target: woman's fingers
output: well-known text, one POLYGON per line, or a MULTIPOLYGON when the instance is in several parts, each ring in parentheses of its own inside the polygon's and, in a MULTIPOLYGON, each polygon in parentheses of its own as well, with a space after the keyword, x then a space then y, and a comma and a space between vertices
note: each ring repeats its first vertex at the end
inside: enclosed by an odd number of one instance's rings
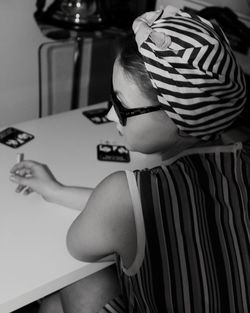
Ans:
POLYGON ((40 164, 34 161, 26 160, 23 161, 16 164, 11 168, 10 172, 14 174, 19 173, 21 171, 26 171, 30 173, 32 173, 36 167, 40 165, 40 164))
POLYGON ((24 177, 28 174, 29 170, 22 168, 18 171, 17 175, 18 174, 20 176, 24 177))
POLYGON ((16 174, 11 174, 10 176, 10 180, 15 183, 19 185, 17 186, 16 191, 19 192, 23 190, 22 186, 23 187, 24 185, 24 187, 30 184, 31 182, 29 178, 31 176, 25 176, 27 175, 21 176, 18 174, 14 175, 16 174))
POLYGON ((25 185, 21 185, 19 184, 16 189, 15 191, 18 193, 22 192, 26 187, 25 185))
POLYGON ((21 192, 27 185, 29 188, 29 185, 34 183, 32 179, 33 178, 35 178, 36 168, 37 166, 38 168, 38 163, 37 163, 33 161, 26 161, 26 160, 14 165, 10 172, 11 173, 10 178, 11 181, 18 184, 18 186, 16 189, 17 192, 21 192))
POLYGON ((18 193, 24 192, 23 193, 23 195, 28 195, 32 193, 33 191, 34 190, 30 187, 28 187, 24 185, 18 185, 15 191, 18 193))
POLYGON ((32 176, 26 171, 24 170, 21 171, 18 171, 14 173, 11 173, 10 178, 13 182, 19 183, 22 184, 22 182, 27 181, 28 178, 32 176))
POLYGON ((23 194, 25 195, 29 195, 29 194, 33 193, 33 189, 29 187, 28 187, 24 190, 23 194))
POLYGON ((25 160, 14 165, 12 169, 11 168, 10 180, 18 185, 16 188, 16 192, 21 193, 24 195, 28 195, 34 192, 40 194, 43 198, 48 199, 51 193, 53 188, 59 184, 56 180, 49 168, 44 164, 39 163, 34 161, 29 161, 25 160))

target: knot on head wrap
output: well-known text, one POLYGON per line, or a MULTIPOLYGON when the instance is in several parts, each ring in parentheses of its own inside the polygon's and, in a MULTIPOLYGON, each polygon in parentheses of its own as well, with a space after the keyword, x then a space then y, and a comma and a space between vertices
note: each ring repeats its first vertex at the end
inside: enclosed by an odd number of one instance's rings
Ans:
POLYGON ((246 99, 246 88, 243 74, 235 59, 228 41, 219 26, 212 24, 205 19, 170 6, 165 8, 165 10, 145 13, 134 21, 133 26, 136 41, 152 83, 156 90, 159 102, 165 105, 167 114, 175 123, 179 129, 180 133, 198 137, 207 140, 221 132, 232 124, 238 115, 242 112, 246 99))

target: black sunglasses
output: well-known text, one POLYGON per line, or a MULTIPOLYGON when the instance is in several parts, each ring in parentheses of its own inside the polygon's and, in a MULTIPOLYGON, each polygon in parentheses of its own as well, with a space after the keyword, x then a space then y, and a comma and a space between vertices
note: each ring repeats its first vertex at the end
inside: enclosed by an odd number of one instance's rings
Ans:
POLYGON ((111 92, 110 104, 113 105, 115 111, 118 117, 119 121, 122 126, 126 126, 127 122, 127 118, 130 117, 143 114, 160 110, 166 109, 164 105, 161 105, 144 107, 129 109, 125 108, 120 101, 117 96, 113 89, 112 87, 111 92))

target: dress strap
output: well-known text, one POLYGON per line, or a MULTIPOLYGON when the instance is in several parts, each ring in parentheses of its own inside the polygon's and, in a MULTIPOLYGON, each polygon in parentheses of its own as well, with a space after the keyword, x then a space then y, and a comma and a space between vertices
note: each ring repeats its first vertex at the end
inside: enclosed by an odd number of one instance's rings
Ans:
POLYGON ((132 264, 129 268, 125 268, 122 264, 123 271, 129 276, 135 275, 138 271, 143 261, 145 252, 145 240, 146 242, 145 234, 145 230, 142 209, 140 195, 137 184, 135 175, 134 173, 130 171, 126 171, 126 174, 130 193, 132 201, 134 213, 136 229, 137 237, 137 249, 136 256, 132 264))

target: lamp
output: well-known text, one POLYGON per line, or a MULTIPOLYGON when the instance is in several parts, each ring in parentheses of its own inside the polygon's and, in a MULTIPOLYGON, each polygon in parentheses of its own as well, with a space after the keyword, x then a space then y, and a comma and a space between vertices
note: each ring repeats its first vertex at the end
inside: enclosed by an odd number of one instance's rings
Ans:
MULTIPOLYGON (((107 25, 100 2, 98 2, 103 0, 56 0, 45 9, 46 0, 37 0, 36 6, 37 10, 34 14, 35 19, 41 30, 47 37, 57 40, 73 38, 75 42, 72 88, 71 109, 77 108, 79 104, 80 83, 81 77, 82 47, 83 46, 84 38, 94 38, 99 30, 107 29, 107 25)), ((46 45, 41 45, 39 52, 39 77, 41 77, 40 55, 42 48, 46 45)), ((42 103, 40 90, 39 111, 39 116, 41 116, 41 109, 42 103)), ((41 83, 41 79, 39 79, 39 86, 41 83)))
POLYGON ((63 0, 60 7, 61 10, 59 10, 54 14, 54 18, 58 20, 62 20, 73 24, 76 25, 86 26, 88 24, 98 24, 102 23, 102 19, 100 15, 97 11, 97 5, 95 1, 93 0, 63 0))
POLYGON ((96 0, 60 0, 62 1, 57 1, 53 4, 51 6, 48 10, 50 17, 51 21, 53 20, 54 24, 56 24, 65 28, 69 28, 85 30, 94 30, 103 27, 104 21, 103 17, 101 15, 100 8, 96 0))

